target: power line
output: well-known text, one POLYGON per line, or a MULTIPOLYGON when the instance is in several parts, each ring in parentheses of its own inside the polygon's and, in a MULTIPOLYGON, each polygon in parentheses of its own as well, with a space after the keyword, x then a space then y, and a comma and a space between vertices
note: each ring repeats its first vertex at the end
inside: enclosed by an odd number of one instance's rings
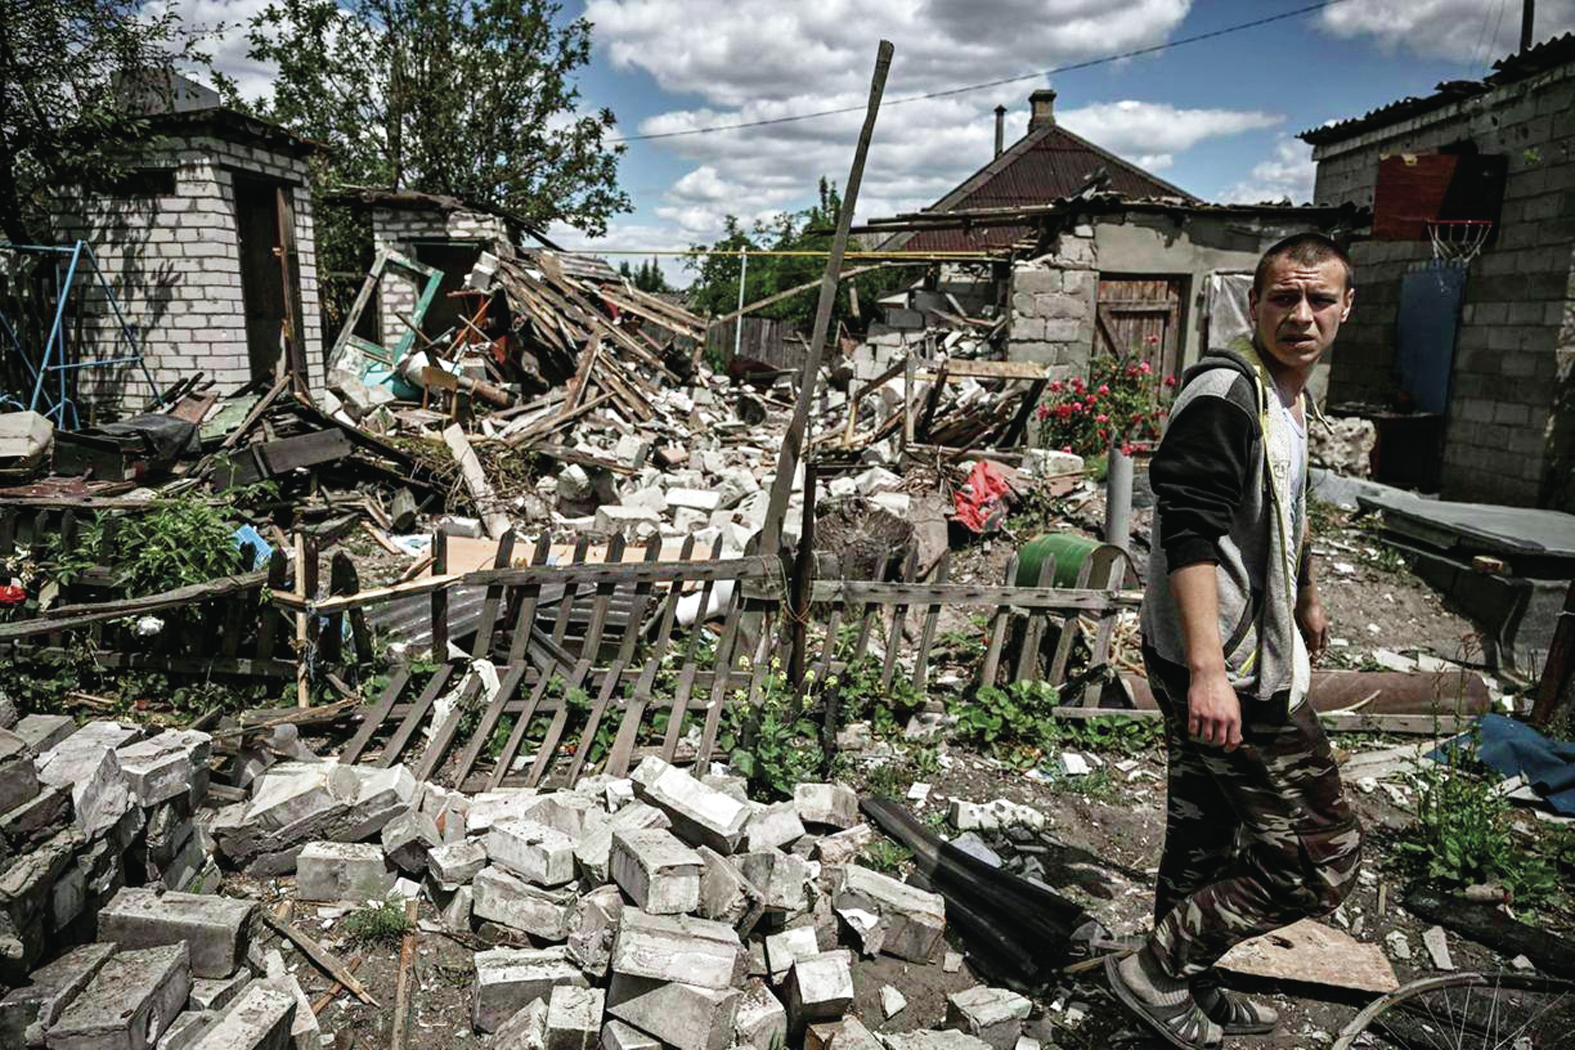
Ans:
MULTIPOLYGON (((975 84, 887 100, 881 104, 885 107, 950 96, 1082 70, 1164 51, 1177 47, 1220 37, 1315 12, 1336 5, 1344 0, 1323 0, 1290 11, 1159 44, 1044 70, 975 84)), ((862 105, 844 107, 764 119, 669 132, 635 135, 606 140, 610 145, 723 132, 782 124, 864 111, 866 107, 862 105)))

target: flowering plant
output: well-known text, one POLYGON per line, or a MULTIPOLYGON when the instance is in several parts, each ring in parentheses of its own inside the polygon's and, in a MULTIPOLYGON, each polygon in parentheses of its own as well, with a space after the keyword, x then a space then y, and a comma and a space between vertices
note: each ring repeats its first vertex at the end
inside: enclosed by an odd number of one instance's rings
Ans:
MULTIPOLYGON (((1089 381, 1077 376, 1068 381, 1055 380, 1048 384, 1046 399, 1036 408, 1040 446, 1090 456, 1106 453, 1115 439, 1124 454, 1132 454, 1134 442, 1150 442, 1158 439, 1166 413, 1164 403, 1175 384, 1174 376, 1159 377, 1147 360, 1136 360, 1136 354, 1118 358, 1104 358, 1094 363, 1089 381)), ((1147 341, 1150 348, 1158 343, 1158 337, 1150 336, 1147 341)))

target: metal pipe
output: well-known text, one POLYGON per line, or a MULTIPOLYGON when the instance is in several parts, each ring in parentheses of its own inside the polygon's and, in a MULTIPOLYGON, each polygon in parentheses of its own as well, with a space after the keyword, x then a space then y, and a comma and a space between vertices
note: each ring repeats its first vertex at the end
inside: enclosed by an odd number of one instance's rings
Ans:
POLYGON ((994 147, 994 157, 999 157, 1004 149, 1004 119, 1008 109, 1003 105, 999 105, 995 108, 994 147))
POLYGON ((740 251, 741 261, 741 269, 738 299, 738 304, 734 320, 735 334, 733 353, 733 359, 737 361, 741 348, 741 338, 745 297, 745 291, 747 280, 747 269, 748 251, 745 249, 740 251))
POLYGON ((1530 49, 1533 45, 1535 12, 1535 0, 1523 0, 1520 46, 1519 51, 1524 52, 1530 49))
POLYGON ((1118 435, 1112 441, 1107 458, 1106 505, 1104 524, 1104 541, 1127 551, 1130 543, 1133 466, 1132 458, 1121 451, 1121 440, 1118 435))

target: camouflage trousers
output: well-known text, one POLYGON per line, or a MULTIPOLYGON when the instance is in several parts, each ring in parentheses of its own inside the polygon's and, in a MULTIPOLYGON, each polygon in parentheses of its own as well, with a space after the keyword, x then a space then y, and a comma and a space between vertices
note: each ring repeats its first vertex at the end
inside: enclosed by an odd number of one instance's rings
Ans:
POLYGON ((1309 700, 1287 714, 1283 695, 1275 702, 1242 697, 1243 744, 1232 752, 1193 740, 1187 729, 1187 671, 1144 649, 1149 681, 1166 721, 1168 762, 1167 828, 1156 893, 1156 923, 1149 950, 1173 976, 1191 978, 1205 972, 1235 944, 1305 918, 1333 912, 1354 885, 1361 852, 1361 829, 1346 799, 1331 748, 1309 700))

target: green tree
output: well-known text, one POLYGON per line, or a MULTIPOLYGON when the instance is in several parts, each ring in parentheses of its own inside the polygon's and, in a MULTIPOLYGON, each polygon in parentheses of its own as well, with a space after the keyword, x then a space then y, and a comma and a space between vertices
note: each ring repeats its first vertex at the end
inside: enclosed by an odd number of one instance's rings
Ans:
POLYGON ((634 276, 633 283, 638 290, 652 294, 666 292, 671 290, 657 260, 654 257, 647 262, 642 264, 634 276))
POLYGON ((204 34, 185 25, 171 7, 152 11, 139 0, 7 0, 0 4, 0 231, 14 243, 51 243, 54 239, 49 214, 49 194, 61 187, 103 188, 124 177, 126 160, 133 147, 146 148, 153 139, 148 118, 137 107, 128 105, 119 84, 143 84, 142 93, 168 94, 170 64, 203 65, 208 58, 198 49, 204 34))
MULTIPOLYGON (((605 233, 608 217, 630 209, 630 199, 617 185, 617 165, 625 147, 606 141, 616 121, 610 109, 582 113, 574 76, 591 56, 591 25, 583 18, 566 20, 553 0, 309 0, 276 0, 251 21, 249 57, 278 67, 271 98, 250 103, 259 114, 330 147, 317 158, 313 186, 320 270, 359 274, 370 265, 373 246, 364 214, 320 200, 323 191, 343 184, 421 190, 505 210, 539 229, 559 221, 595 236, 605 233)), ((327 285, 324 328, 331 336, 360 283, 359 277, 327 285)), ((231 81, 220 85, 235 104, 245 106, 231 81)))
MULTIPOLYGON (((803 210, 781 215, 746 229, 734 215, 725 217, 724 236, 712 245, 694 245, 695 250, 707 253, 688 265, 697 272, 693 309, 716 317, 733 312, 738 306, 740 271, 746 268, 744 298, 746 304, 815 280, 823 274, 842 202, 835 185, 823 177, 818 184, 818 202, 803 210), (806 255, 751 255, 745 268, 740 253, 766 252, 810 252, 806 255)), ((830 329, 834 336, 841 322, 860 332, 868 325, 874 300, 913 281, 919 272, 911 268, 880 269, 839 283, 830 329), (849 288, 856 288, 861 312, 858 318, 852 316, 849 288)), ((811 289, 758 311, 758 316, 785 321, 800 331, 811 331, 819 297, 811 289)))

